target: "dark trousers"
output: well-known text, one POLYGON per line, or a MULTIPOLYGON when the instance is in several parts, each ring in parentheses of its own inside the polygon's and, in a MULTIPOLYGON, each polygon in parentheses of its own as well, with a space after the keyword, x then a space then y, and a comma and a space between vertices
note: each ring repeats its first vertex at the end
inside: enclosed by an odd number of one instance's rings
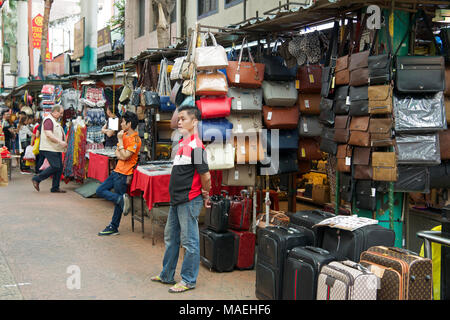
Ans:
POLYGON ((40 155, 43 159, 47 159, 50 165, 48 168, 44 170, 39 174, 32 178, 35 181, 40 182, 48 178, 53 175, 52 182, 52 186, 51 191, 54 192, 59 190, 60 184, 60 179, 63 171, 62 154, 61 152, 44 151, 40 150, 40 155))

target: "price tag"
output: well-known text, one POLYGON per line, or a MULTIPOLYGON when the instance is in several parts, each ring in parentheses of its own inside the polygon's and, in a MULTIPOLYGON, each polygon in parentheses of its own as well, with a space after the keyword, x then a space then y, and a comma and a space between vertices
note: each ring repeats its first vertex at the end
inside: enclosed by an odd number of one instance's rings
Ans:
POLYGON ((333 75, 331 88, 334 89, 335 87, 335 78, 333 75))
POLYGON ((237 74, 235 76, 235 83, 240 83, 240 76, 241 75, 237 74))
POLYGON ((236 106, 237 110, 242 110, 242 104, 241 100, 237 100, 236 102, 236 106))
POLYGON ((243 154, 247 153, 246 152, 245 146, 241 146, 240 149, 241 149, 241 153, 243 154))
POLYGON ((272 118, 272 112, 268 112, 267 119, 269 122, 272 118))
POLYGON ((301 81, 297 80, 296 79, 295 84, 296 89, 299 89, 300 87, 300 82, 301 81))
POLYGON ((376 193, 376 189, 375 188, 371 188, 371 192, 372 192, 371 196, 374 197, 375 197, 376 193))
POLYGON ((305 158, 306 157, 306 153, 304 148, 301 148, 301 154, 302 158, 305 158))
POLYGON ((347 96, 346 101, 346 105, 350 105, 351 103, 350 98, 351 97, 347 96))
POLYGON ((345 164, 346 166, 350 166, 351 164, 351 158, 350 157, 346 157, 345 160, 345 164))
POLYGON ((310 107, 309 100, 305 100, 305 107, 309 109, 310 107))
POLYGON ((144 139, 148 139, 148 133, 146 132, 144 132, 144 139))
POLYGON ((236 170, 234 175, 234 179, 237 180, 239 180, 239 171, 236 170))
POLYGON ((158 112, 156 115, 156 121, 160 121, 160 115, 158 112))
POLYGON ((237 130, 236 131, 240 133, 244 132, 243 131, 242 124, 237 124, 237 130))
POLYGON ((306 122, 303 123, 304 131, 304 132, 308 132, 308 127, 306 122))
POLYGON ((312 85, 315 81, 314 82, 314 78, 313 74, 309 74, 309 80, 312 85))

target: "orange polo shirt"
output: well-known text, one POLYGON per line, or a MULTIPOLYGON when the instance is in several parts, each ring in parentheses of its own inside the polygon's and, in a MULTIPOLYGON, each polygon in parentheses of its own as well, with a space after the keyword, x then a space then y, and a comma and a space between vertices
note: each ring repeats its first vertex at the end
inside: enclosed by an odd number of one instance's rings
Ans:
POLYGON ((141 146, 141 140, 137 132, 136 132, 129 136, 125 131, 123 138, 123 146, 125 150, 132 152, 132 156, 126 160, 118 160, 117 164, 114 170, 116 172, 125 175, 129 175, 133 174, 134 167, 138 160, 138 156, 141 146))

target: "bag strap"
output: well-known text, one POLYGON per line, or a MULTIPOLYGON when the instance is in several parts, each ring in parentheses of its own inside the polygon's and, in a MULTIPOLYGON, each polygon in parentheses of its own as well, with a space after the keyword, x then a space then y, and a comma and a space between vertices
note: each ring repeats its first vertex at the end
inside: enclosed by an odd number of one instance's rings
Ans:
POLYGON ((248 45, 247 46, 247 47, 249 58, 255 71, 255 80, 260 80, 260 78, 259 73, 250 50, 246 37, 244 37, 241 48, 239 58, 237 70, 237 74, 239 74, 240 69, 241 65, 242 57, 244 49, 244 44, 248 45))
MULTIPOLYGON (((327 55, 325 61, 326 64, 325 67, 329 67, 333 59, 335 61, 337 58, 337 50, 339 30, 339 21, 335 19, 334 26, 332 32, 332 34, 330 40, 330 46, 327 51, 327 55)), ((334 62, 333 66, 334 68, 335 63, 334 62)))
POLYGON ((368 16, 369 15, 365 14, 362 20, 361 22, 360 20, 359 30, 358 27, 356 28, 357 34, 356 39, 357 37, 357 39, 353 45, 352 43, 351 49, 349 55, 351 55, 354 51, 355 53, 359 52, 360 50, 360 44, 363 32, 365 29, 364 25, 365 27, 367 20, 368 16))
MULTIPOLYGON (((339 46, 338 55, 340 58, 343 54, 343 51, 345 47, 345 43, 347 38, 349 35, 350 33, 349 46, 350 47, 352 41, 353 33, 353 19, 347 19, 347 25, 345 26, 344 33, 342 40, 339 46)), ((342 19, 343 23, 345 22, 345 19, 342 19)))

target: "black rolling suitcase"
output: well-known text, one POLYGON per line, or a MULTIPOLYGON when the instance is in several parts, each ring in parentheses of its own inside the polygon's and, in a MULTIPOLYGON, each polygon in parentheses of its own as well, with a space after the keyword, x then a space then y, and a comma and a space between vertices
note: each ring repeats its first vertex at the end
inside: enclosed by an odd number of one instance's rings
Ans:
MULTIPOLYGON (((206 227, 219 233, 226 232, 228 228, 229 213, 230 207, 230 199, 221 195, 214 195, 210 197, 211 203, 211 207, 206 209, 205 217, 204 219, 204 223, 206 227)), ((226 193, 225 191, 222 192, 226 193)))
POLYGON ((352 231, 325 226, 317 227, 322 230, 322 238, 320 243, 320 247, 328 251, 336 256, 338 260, 350 260, 355 262, 359 262, 361 253, 371 247, 376 246, 382 246, 393 247, 395 242, 395 234, 393 230, 388 229, 376 224, 361 227, 352 231))
POLYGON ((307 234, 303 228, 273 226, 269 226, 260 230, 258 234, 258 244, 256 270, 256 283, 255 294, 258 299, 267 300, 279 300, 282 296, 282 284, 284 267, 284 263, 288 250, 298 246, 305 246, 312 245, 313 240, 309 234, 307 234))
POLYGON ((336 260, 335 256, 326 250, 318 247, 304 246, 306 247, 296 247, 290 250, 289 251, 285 262, 285 266, 283 278, 283 292, 282 296, 283 300, 316 300, 317 284, 317 280, 322 266, 336 260))
POLYGON ((320 210, 306 210, 304 211, 299 211, 295 213, 290 216, 290 223, 293 225, 301 226, 313 231, 314 238, 313 245, 318 247, 318 241, 321 237, 320 232, 322 231, 318 228, 313 228, 313 226, 323 220, 329 218, 336 216, 332 213, 320 210))
POLYGON ((218 233, 212 230, 206 228, 199 231, 200 249, 200 260, 207 268, 222 272, 232 271, 234 268, 234 235, 230 232, 218 233))

